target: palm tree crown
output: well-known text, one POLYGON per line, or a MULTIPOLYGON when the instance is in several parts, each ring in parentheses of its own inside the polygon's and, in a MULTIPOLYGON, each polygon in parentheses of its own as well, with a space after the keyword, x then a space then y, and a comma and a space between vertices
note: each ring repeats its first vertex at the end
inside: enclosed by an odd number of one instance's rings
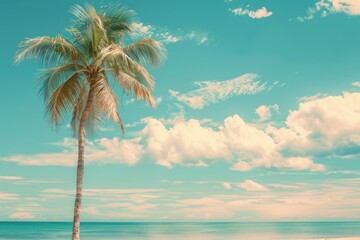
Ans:
POLYGON ((120 85, 125 92, 133 94, 136 99, 144 99, 149 105, 154 106, 155 102, 151 94, 154 84, 153 78, 142 65, 150 63, 154 67, 161 65, 165 59, 166 52, 162 44, 151 38, 141 39, 125 47, 124 37, 134 32, 133 16, 134 12, 118 6, 109 6, 99 11, 87 3, 84 7, 76 5, 71 9, 76 18, 71 27, 67 31, 72 35, 68 40, 60 35, 53 37, 45 36, 28 39, 20 43, 15 61, 19 62, 25 58, 39 58, 47 67, 40 78, 41 87, 40 91, 44 97, 46 105, 46 111, 55 127, 60 124, 66 113, 72 111, 72 118, 71 123, 74 134, 77 134, 80 120, 92 88, 94 95, 94 100, 86 123, 89 131, 94 130, 97 122, 105 118, 112 119, 124 130, 117 108, 118 102, 115 94, 111 87, 113 82, 120 85))

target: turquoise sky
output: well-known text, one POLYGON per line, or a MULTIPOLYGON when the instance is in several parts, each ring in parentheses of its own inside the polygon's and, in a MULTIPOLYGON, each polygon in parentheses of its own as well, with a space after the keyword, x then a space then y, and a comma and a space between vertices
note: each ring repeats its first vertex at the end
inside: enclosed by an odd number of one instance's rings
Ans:
MULTIPOLYGON (((119 110, 126 126, 126 136, 112 123, 105 123, 96 135, 88 137, 82 221, 319 221, 360 220, 360 30, 360 2, 356 0, 316 0, 268 1, 224 0, 202 1, 129 0, 119 2, 137 12, 136 24, 138 31, 133 38, 150 36, 164 43, 168 51, 168 59, 162 68, 150 70, 156 80, 155 96, 159 105, 153 109, 118 92, 122 103, 119 110)), ((42 67, 37 61, 26 61, 14 66, 13 61, 18 44, 26 38, 48 35, 64 34, 72 16, 69 10, 72 5, 85 3, 80 1, 17 0, 0 2, 1 45, 0 132, 0 220, 71 221, 75 182, 76 147, 66 120, 59 129, 53 129, 44 115, 44 105, 35 82, 38 72, 42 67)), ((104 1, 93 1, 98 8, 114 1, 104 1)))

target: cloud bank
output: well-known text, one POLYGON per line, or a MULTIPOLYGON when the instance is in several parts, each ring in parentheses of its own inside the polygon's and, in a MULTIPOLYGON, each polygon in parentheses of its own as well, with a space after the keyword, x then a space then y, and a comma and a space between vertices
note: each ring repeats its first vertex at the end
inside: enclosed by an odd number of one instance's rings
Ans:
MULTIPOLYGON (((243 171, 249 171, 256 168, 285 168, 295 170, 323 171, 326 166, 314 162, 313 158, 329 158, 333 157, 346 159, 359 157, 360 153, 360 93, 350 93, 346 92, 340 96, 328 96, 321 98, 313 98, 299 103, 298 109, 290 112, 283 126, 278 128, 270 125, 264 130, 257 128, 257 126, 246 122, 237 114, 225 118, 223 123, 214 127, 205 126, 203 121, 195 119, 186 120, 181 118, 174 122, 150 117, 143 120, 145 127, 138 133, 139 137, 124 140, 103 138, 92 142, 87 142, 86 163, 91 164, 122 164, 133 165, 138 163, 142 160, 150 160, 159 165, 171 168, 177 165, 188 166, 206 166, 211 163, 221 161, 230 165, 232 170, 243 171)), ((2 157, 0 160, 25 165, 54 165, 71 166, 76 164, 76 146, 70 139, 66 139, 58 145, 63 148, 63 152, 34 154, 24 155, 24 154, 2 157)))

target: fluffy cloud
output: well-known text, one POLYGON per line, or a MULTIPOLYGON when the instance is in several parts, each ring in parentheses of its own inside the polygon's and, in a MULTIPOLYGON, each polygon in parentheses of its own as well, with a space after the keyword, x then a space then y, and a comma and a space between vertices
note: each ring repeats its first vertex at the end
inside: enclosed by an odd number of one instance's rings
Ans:
MULTIPOLYGON (((148 118, 144 120, 146 125, 141 132, 141 137, 130 140, 109 139, 105 138, 87 143, 86 160, 88 164, 97 163, 105 164, 120 163, 131 165, 135 164, 142 158, 148 156, 157 164, 170 168, 175 165, 196 166, 207 166, 210 162, 223 161, 233 165, 232 170, 246 171, 260 167, 273 168, 287 168, 297 170, 304 170, 319 171, 324 169, 323 165, 315 164, 310 158, 303 156, 282 155, 279 150, 279 146, 270 135, 245 122, 240 116, 235 115, 225 119, 223 125, 217 127, 216 129, 202 125, 201 121, 193 119, 187 121, 183 120, 175 122, 172 126, 167 126, 158 119, 148 118)), ((65 150, 61 153, 54 153, 27 155, 18 155, 6 157, 1 159, 24 165, 58 165, 71 166, 76 163, 76 146, 66 138, 61 145, 65 150)))
POLYGON ((357 0, 330 0, 330 1, 332 4, 332 9, 330 10, 337 12, 343 12, 350 15, 360 15, 360 2, 357 0))
POLYGON ((297 20, 302 21, 310 20, 314 18, 318 13, 322 17, 326 17, 330 14, 339 13, 344 13, 350 15, 360 15, 360 1, 356 0, 322 0, 320 1, 315 3, 315 6, 308 9, 307 11, 307 15, 298 17, 297 20))
POLYGON ((258 9, 254 11, 255 10, 251 10, 240 8, 230 9, 230 10, 233 14, 238 16, 241 15, 246 15, 251 18, 256 19, 264 18, 269 17, 274 13, 270 11, 268 11, 265 7, 261 7, 263 8, 258 9))
POLYGON ((279 106, 276 104, 272 105, 268 105, 270 106, 263 105, 259 106, 256 110, 256 114, 257 113, 259 117, 259 121, 262 122, 267 120, 271 118, 273 114, 274 113, 278 113, 279 111, 279 106))
MULTIPOLYGON (((167 121, 150 117, 142 120, 145 127, 139 133, 137 138, 123 140, 103 138, 92 142, 87 142, 86 159, 88 164, 97 163, 108 164, 119 163, 134 165, 142 159, 152 160, 157 164, 170 168, 177 165, 190 166, 205 166, 216 161, 222 161, 230 164, 232 170, 247 171, 257 168, 285 168, 297 170, 321 171, 325 169, 324 165, 314 163, 313 157, 323 157, 354 158, 360 155, 360 97, 360 93, 345 93, 341 96, 314 97, 299 103, 298 109, 290 112, 283 127, 277 128, 270 125, 264 131, 246 122, 238 115, 227 117, 222 124, 217 124, 212 127, 200 120, 179 118, 175 121, 167 121)), ((18 155, 2 157, 2 161, 9 161, 24 165, 62 165, 69 166, 75 164, 77 150, 74 143, 67 138, 60 145, 64 150, 59 153, 47 153, 28 155, 18 155)))
POLYGON ((194 109, 202 109, 203 107, 222 100, 225 100, 233 96, 244 95, 251 95, 256 94, 263 91, 267 89, 266 84, 258 80, 258 75, 254 74, 246 74, 230 80, 222 81, 211 81, 195 82, 197 89, 184 94, 182 94, 176 91, 169 90, 170 95, 174 97, 179 101, 184 103, 190 107, 194 109))
POLYGON ((156 163, 168 167, 172 167, 173 164, 192 163, 200 164, 202 163, 200 159, 224 159, 231 160, 231 153, 229 147, 222 141, 221 132, 213 131, 211 128, 203 127, 198 120, 191 120, 175 124, 172 128, 167 129, 163 123, 156 119, 150 118, 152 119, 147 119, 147 126, 144 128, 143 133, 147 152, 151 155, 156 163))
POLYGON ((287 127, 277 129, 271 127, 266 130, 271 135, 272 135, 275 141, 284 152, 296 153, 299 155, 306 155, 329 156, 333 155, 347 157, 360 154, 360 104, 360 93, 345 93, 341 96, 329 96, 300 103, 299 110, 291 111, 286 121, 287 127))
POLYGON ((157 164, 172 168, 175 164, 205 166, 210 161, 215 161, 224 160, 228 162, 234 162, 232 169, 242 171, 248 171, 254 168, 261 167, 272 168, 270 167, 285 168, 300 170, 309 169, 313 171, 319 171, 324 169, 324 166, 314 163, 311 159, 304 157, 283 157, 277 150, 277 145, 271 137, 261 130, 249 125, 237 115, 225 119, 223 125, 214 130, 213 128, 202 126, 200 122, 194 119, 187 121, 175 123, 172 127, 168 128, 160 121, 156 119, 147 119, 147 124, 143 131, 145 151, 149 153, 157 164))
POLYGON ((254 192, 258 192, 267 191, 268 189, 264 186, 258 183, 248 179, 243 182, 238 184, 237 186, 240 188, 246 190, 244 191, 254 192))

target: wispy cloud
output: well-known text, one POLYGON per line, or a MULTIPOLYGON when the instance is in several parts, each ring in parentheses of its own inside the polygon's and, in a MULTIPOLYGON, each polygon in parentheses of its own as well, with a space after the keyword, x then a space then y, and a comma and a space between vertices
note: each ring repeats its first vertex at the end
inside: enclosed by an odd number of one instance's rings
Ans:
POLYGON ((210 39, 207 33, 199 31, 188 31, 181 29, 177 29, 176 31, 172 31, 165 27, 151 25, 147 25, 141 22, 132 24, 136 32, 132 35, 136 38, 139 37, 152 37, 166 44, 176 43, 182 41, 192 41, 200 45, 207 44, 210 39))
MULTIPOLYGON (((110 163, 117 163, 115 162, 131 165, 136 164, 140 159, 142 150, 142 146, 137 143, 140 139, 120 140, 116 137, 111 139, 105 138, 98 139, 93 142, 87 142, 87 150, 86 157, 88 162, 93 162, 101 164, 110 163)), ((23 165, 53 165, 72 166, 76 164, 77 154, 77 149, 75 143, 72 139, 65 138, 64 141, 55 144, 63 148, 62 152, 33 154, 29 155, 13 155, 5 157, 1 157, 0 159, 4 161, 13 162, 23 165)))
POLYGON ((266 7, 263 7, 259 9, 255 10, 251 10, 244 8, 238 7, 240 8, 229 9, 230 13, 231 12, 236 16, 244 16, 244 15, 254 19, 266 18, 272 16, 273 14, 273 12, 266 9, 266 7))
POLYGON ((358 82, 353 82, 352 84, 353 86, 360 87, 360 81, 356 81, 358 82))
POLYGON ((4 201, 15 200, 19 198, 19 195, 10 193, 6 193, 0 192, 0 201, 4 201))
POLYGON ((11 214, 10 213, 9 218, 14 219, 24 220, 29 219, 33 219, 36 217, 30 212, 16 212, 11 214))
MULTIPOLYGON (((262 191, 256 192, 249 191, 242 194, 211 194, 196 198, 197 197, 179 199, 174 207, 177 207, 177 212, 189 218, 198 219, 228 219, 257 221, 261 220, 265 221, 272 220, 286 221, 291 220, 307 221, 309 219, 315 220, 344 219, 350 219, 357 220, 360 213, 358 207, 359 197, 356 184, 353 178, 347 182, 340 180, 337 182, 328 182, 313 184, 306 184, 298 185, 297 189, 280 188, 275 192, 269 190, 265 192, 262 191)), ((276 186, 284 186, 281 184, 273 184, 276 186)), ((237 191, 235 189, 227 191, 237 191)))
POLYGON ((321 0, 317 2, 316 2, 314 6, 307 9, 307 12, 305 16, 301 16, 297 17, 297 20, 302 22, 308 20, 310 20, 317 16, 326 17, 330 15, 331 14, 340 13, 344 13, 346 14, 355 16, 356 15, 360 15, 360 1, 356 0, 321 0))
POLYGON ((237 186, 240 188, 246 190, 244 191, 255 192, 259 192, 268 191, 268 190, 265 186, 251 180, 248 179, 243 182, 238 184, 237 186))
POLYGON ((253 95, 261 92, 268 89, 266 82, 262 82, 258 79, 258 75, 254 74, 246 74, 230 80, 220 81, 210 81, 196 82, 194 83, 197 88, 198 89, 182 94, 177 91, 169 90, 170 95, 175 98, 179 101, 184 103, 190 107, 194 109, 201 109, 205 106, 222 101, 234 96, 243 95, 253 95))
POLYGON ((0 180, 11 181, 15 181, 22 180, 23 178, 19 176, 0 176, 0 180))
POLYGON ((303 103, 313 101, 318 99, 325 98, 327 95, 328 97, 328 94, 318 93, 314 94, 316 95, 305 96, 301 96, 303 97, 298 98, 297 102, 299 103, 303 103))
POLYGON ((37 183, 35 184, 42 183, 46 184, 53 183, 61 183, 64 181, 58 180, 45 180, 27 179, 22 178, 24 177, 16 176, 0 176, 0 181, 6 182, 12 184, 20 185, 27 184, 32 184, 37 183))
MULTIPOLYGON (((91 188, 89 189, 84 189, 83 193, 86 198, 107 203, 116 201, 127 202, 134 204, 142 204, 147 202, 153 200, 161 198, 165 190, 163 189, 136 188, 127 188, 97 189, 91 188)), ((71 198, 76 192, 72 189, 68 189, 50 188, 42 190, 42 196, 46 198, 71 198)))

